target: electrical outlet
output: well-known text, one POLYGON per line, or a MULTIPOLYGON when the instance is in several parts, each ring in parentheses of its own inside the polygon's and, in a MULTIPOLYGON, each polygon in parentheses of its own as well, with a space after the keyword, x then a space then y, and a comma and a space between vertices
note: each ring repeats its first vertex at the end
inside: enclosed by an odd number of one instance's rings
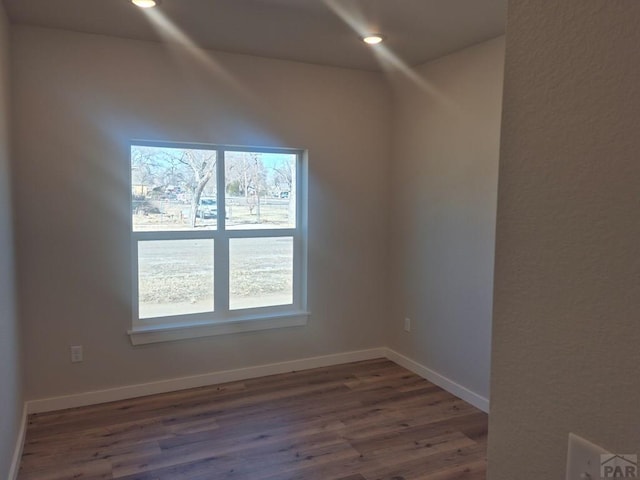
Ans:
POLYGON ((566 480, 597 480, 601 479, 600 470, 601 454, 610 454, 606 450, 570 432, 569 437, 567 464, 566 480))
POLYGON ((404 321, 404 329, 406 332, 410 332, 411 330, 411 319, 409 318, 405 318, 404 321))
POLYGON ((70 347, 71 355, 71 362, 74 363, 82 362, 83 360, 83 347, 81 346, 72 346, 70 347))

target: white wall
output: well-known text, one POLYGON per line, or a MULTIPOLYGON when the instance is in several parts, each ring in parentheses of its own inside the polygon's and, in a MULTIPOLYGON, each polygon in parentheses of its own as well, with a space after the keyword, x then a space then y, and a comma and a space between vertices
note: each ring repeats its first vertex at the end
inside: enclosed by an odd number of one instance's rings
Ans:
POLYGON ((14 286, 13 231, 12 224, 9 159, 10 155, 9 142, 9 131, 10 127, 9 116, 9 30, 3 6, 0 3, 0 478, 7 478, 18 435, 22 411, 22 385, 20 337, 15 305, 14 286))
POLYGON ((640 94, 640 3, 631 1, 577 0, 546 2, 510 0, 509 7, 497 228, 492 384, 492 413, 490 418, 489 475, 490 480, 524 480, 564 478, 567 435, 573 431, 616 453, 640 453, 639 402, 640 331, 638 317, 640 309, 640 94))
POLYGON ((176 56, 159 44, 35 28, 15 27, 13 50, 15 89, 16 203, 20 304, 26 335, 26 397, 32 399, 372 347, 382 346, 386 307, 387 223, 388 213, 386 166, 389 150, 390 95, 380 74, 218 53, 211 56, 234 79, 231 87, 207 69, 194 66, 194 57, 183 54, 176 56), (141 139, 309 148, 310 155, 309 304, 312 315, 309 326, 135 347, 131 346, 126 331, 130 325, 131 297, 128 162, 128 140, 141 139), (69 345, 84 344, 85 363, 70 364, 69 345))
POLYGON ((494 239, 504 48, 504 38, 498 38, 448 56, 418 68, 421 85, 395 80, 393 152, 389 168, 391 173, 391 280, 393 304, 389 322, 389 345, 401 353, 485 398, 489 396, 490 350, 494 239), (403 332, 403 320, 406 316, 412 320, 411 333, 403 332))

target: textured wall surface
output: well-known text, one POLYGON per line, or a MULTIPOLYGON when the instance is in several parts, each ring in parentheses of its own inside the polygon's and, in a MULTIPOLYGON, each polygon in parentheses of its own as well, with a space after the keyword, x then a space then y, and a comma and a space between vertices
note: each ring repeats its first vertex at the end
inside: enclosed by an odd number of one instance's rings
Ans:
POLYGON ((168 49, 159 44, 33 28, 14 27, 15 124, 18 256, 20 304, 25 325, 27 397, 32 399, 380 346, 383 342, 382 324, 386 311, 387 220, 388 216, 386 165, 389 151, 390 96, 382 76, 370 73, 234 55, 168 49), (130 325, 132 304, 129 226, 129 140, 139 139, 308 148, 310 156, 309 269, 309 307, 313 315, 307 327, 284 329, 132 347, 126 332, 130 325), (68 362, 70 344, 84 344, 85 361, 79 365, 68 362))
POLYGON ((7 478, 12 456, 16 445, 16 440, 22 413, 22 381, 20 363, 20 336, 15 307, 14 280, 13 235, 10 192, 9 147, 9 64, 8 56, 9 40, 8 26, 3 8, 0 3, 0 478, 7 478))
POLYGON ((508 20, 505 75, 505 87, 497 223, 489 464, 489 480, 530 480, 564 478, 567 435, 573 431, 616 453, 640 453, 639 403, 640 330, 637 316, 640 309, 640 46, 640 3, 634 1, 584 0, 543 1, 511 0, 508 20))
POLYGON ((397 81, 395 85, 394 146, 389 168, 392 180, 391 199, 391 261, 393 304, 389 327, 389 345, 397 351, 451 379, 485 398, 489 397, 490 352, 494 241, 504 50, 504 38, 498 38, 424 65, 418 69, 421 85, 397 81), (403 332, 403 317, 412 319, 412 333, 403 332))

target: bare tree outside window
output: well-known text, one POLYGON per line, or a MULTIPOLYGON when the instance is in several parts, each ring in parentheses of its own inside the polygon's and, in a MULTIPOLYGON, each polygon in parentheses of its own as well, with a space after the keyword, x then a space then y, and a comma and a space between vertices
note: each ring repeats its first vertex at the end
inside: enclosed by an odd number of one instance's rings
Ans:
POLYGON ((206 150, 134 146, 132 150, 132 185, 134 224, 134 229, 145 230, 171 230, 203 228, 215 228, 217 215, 215 200, 210 201, 211 205, 200 206, 204 194, 214 199, 216 190, 215 181, 217 154, 215 150, 206 150))
MULTIPOLYGON (((216 229, 222 210, 218 211, 216 173, 218 160, 216 150, 207 150, 138 146, 133 146, 132 151, 132 208, 134 231, 216 229)), ((290 228, 295 226, 296 187, 295 182, 295 155, 255 152, 244 152, 228 151, 225 155, 225 216, 229 228, 290 228)))
POLYGON ((233 229, 250 227, 253 228, 290 228, 295 226, 295 155, 254 152, 246 152, 228 151, 225 156, 225 195, 228 211, 227 227, 233 229))
POLYGON ((192 172, 192 180, 189 186, 191 199, 191 208, 189 216, 189 225, 195 229, 199 203, 204 189, 213 177, 215 172, 217 157, 216 152, 212 151, 190 150, 183 150, 178 161, 183 164, 188 166, 192 172))

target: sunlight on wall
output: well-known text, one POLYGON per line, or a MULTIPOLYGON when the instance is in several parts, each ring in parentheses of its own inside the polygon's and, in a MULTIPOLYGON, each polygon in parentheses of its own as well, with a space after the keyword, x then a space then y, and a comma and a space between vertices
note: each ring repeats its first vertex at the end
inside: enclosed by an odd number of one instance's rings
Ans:
POLYGON ((199 66, 203 67, 208 74, 230 87, 248 100, 255 102, 259 100, 235 78, 218 62, 213 57, 210 51, 205 50, 199 46, 164 14, 158 9, 148 9, 142 11, 159 34, 166 42, 176 55, 178 60, 189 58, 195 61, 199 66))
MULTIPOLYGON (((423 92, 446 104, 454 106, 452 102, 408 65, 389 48, 383 44, 378 44, 370 47, 377 60, 385 72, 390 76, 396 73, 400 74, 423 92)), ((345 5, 340 3, 336 0, 325 0, 325 4, 341 19, 356 32, 359 37, 364 37, 372 33, 370 28, 362 13, 354 9, 350 9, 345 5)))

